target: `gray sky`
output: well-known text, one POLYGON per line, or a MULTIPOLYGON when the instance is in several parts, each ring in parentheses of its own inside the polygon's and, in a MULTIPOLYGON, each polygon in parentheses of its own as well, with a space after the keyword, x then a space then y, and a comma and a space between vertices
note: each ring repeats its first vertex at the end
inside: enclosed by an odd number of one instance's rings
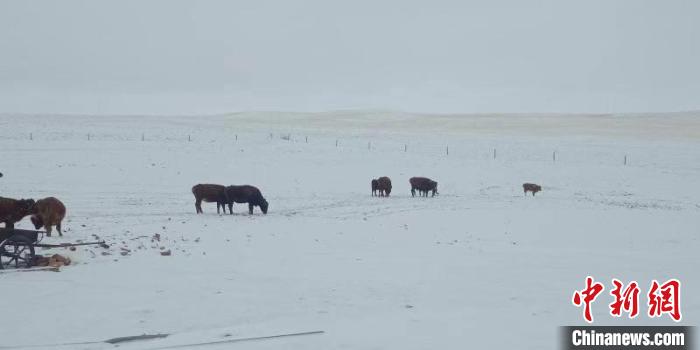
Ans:
POLYGON ((459 1, 357 0, 143 1, 64 1, 0 0, 0 112, 193 114, 254 110, 318 111, 340 109, 389 109, 432 112, 579 112, 670 111, 700 109, 700 1, 590 0, 463 0, 459 1))

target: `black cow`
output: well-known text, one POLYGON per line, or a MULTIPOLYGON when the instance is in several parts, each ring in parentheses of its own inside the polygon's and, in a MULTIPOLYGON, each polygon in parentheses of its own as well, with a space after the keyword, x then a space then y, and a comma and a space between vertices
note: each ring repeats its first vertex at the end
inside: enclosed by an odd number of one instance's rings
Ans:
POLYGON ((232 185, 225 188, 226 202, 228 205, 230 214, 233 214, 232 207, 233 209, 233 203, 248 203, 249 209, 249 214, 253 215, 253 210, 255 206, 258 206, 264 214, 267 214, 269 204, 262 195, 259 189, 253 186, 247 185, 238 186, 232 185))
POLYGON ((372 196, 376 196, 378 191, 379 181, 376 179, 372 179, 371 182, 372 196))
POLYGON ((528 183, 524 183, 523 185, 524 195, 526 195, 528 191, 532 192, 533 197, 536 195, 534 194, 542 190, 541 186, 536 184, 528 183))
POLYGON ((429 191, 432 191, 432 196, 439 194, 437 189, 438 183, 428 178, 422 177, 413 177, 409 179, 411 186, 411 191, 413 198, 415 196, 417 188, 419 192, 419 196, 423 196, 427 197, 429 191))
POLYGON ((18 200, 10 198, 0 197, 0 222, 5 223, 5 228, 12 229, 14 228, 14 224, 26 216, 35 213, 35 201, 32 199, 22 199, 18 200))
POLYGON ((392 188, 391 179, 385 176, 383 177, 378 178, 378 186, 377 188, 379 192, 379 196, 383 196, 387 197, 390 195, 392 188))

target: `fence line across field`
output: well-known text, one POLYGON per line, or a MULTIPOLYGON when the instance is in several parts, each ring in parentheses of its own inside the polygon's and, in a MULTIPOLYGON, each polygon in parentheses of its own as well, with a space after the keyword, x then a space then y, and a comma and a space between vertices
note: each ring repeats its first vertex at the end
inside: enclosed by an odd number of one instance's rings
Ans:
MULTIPOLYGON (((372 139, 358 136, 347 138, 330 138, 334 143, 335 148, 343 149, 360 148, 358 143, 361 139, 365 145, 365 149, 369 151, 381 151, 385 152, 395 150, 410 153, 408 145, 416 153, 442 155, 446 157, 454 156, 459 157, 468 156, 461 147, 448 144, 441 145, 433 144, 426 144, 395 141, 388 141, 376 142, 372 139)), ((180 141, 189 143, 204 142, 214 142, 239 141, 239 134, 234 134, 213 139, 208 137, 197 138, 196 134, 191 133, 182 135, 174 134, 166 136, 155 133, 151 134, 143 132, 130 137, 128 133, 122 134, 104 134, 89 132, 84 139, 90 142, 109 141, 119 141, 128 142, 140 140, 142 142, 176 142, 180 141)), ((259 137, 270 141, 279 140, 297 144, 304 144, 315 147, 322 146, 329 137, 311 137, 305 134, 280 133, 266 133, 267 137, 259 137)), ((78 139, 76 134, 74 137, 63 135, 63 138, 29 132, 26 137, 30 141, 50 140, 55 141, 68 141, 74 139, 78 139)), ((500 159, 508 159, 506 151, 505 156, 495 147, 491 149, 491 158, 495 160, 500 159)), ((631 165, 629 153, 619 153, 619 164, 626 166, 631 165)), ((538 156, 533 159, 532 153, 518 157, 515 153, 510 153, 511 159, 530 160, 537 160, 538 156)), ((552 150, 551 154, 552 164, 560 161, 560 151, 552 150)), ((258 138, 254 132, 244 136, 243 141, 254 141, 258 138)), ((466 159, 478 159, 483 157, 475 157, 474 147, 470 147, 470 156, 466 159)), ((605 157, 614 164, 614 156, 605 157)))

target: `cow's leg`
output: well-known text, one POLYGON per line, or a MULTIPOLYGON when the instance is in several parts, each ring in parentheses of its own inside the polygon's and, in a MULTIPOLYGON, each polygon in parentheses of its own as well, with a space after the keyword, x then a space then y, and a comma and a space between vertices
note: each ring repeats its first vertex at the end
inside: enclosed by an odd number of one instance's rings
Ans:
POLYGON ((233 213, 232 209, 233 207, 233 202, 229 203, 228 206, 230 215, 234 214, 233 213))
POLYGON ((61 226, 61 222, 59 222, 56 226, 57 231, 59 232, 59 236, 63 237, 61 236, 63 236, 61 226))
POLYGON ((203 213, 201 206, 201 199, 196 199, 195 205, 197 214, 203 213))
POLYGON ((251 203, 248 204, 249 208, 249 214, 252 215, 253 213, 254 207, 255 206, 251 203))
POLYGON ((416 188, 412 188, 411 191, 412 197, 415 197, 416 194, 415 189, 416 188))
POLYGON ((51 237, 52 229, 52 225, 48 225, 46 224, 44 225, 47 233, 48 238, 49 237, 51 237))

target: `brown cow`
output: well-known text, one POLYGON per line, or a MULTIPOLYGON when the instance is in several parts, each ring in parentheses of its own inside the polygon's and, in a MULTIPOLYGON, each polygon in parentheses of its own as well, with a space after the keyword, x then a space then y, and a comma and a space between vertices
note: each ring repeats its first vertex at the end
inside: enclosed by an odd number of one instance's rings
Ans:
POLYGON ((429 191, 432 191, 433 198, 437 194, 439 194, 437 188, 438 183, 428 178, 422 177, 413 177, 409 179, 411 186, 411 192, 413 197, 415 197, 416 189, 420 190, 419 191, 419 196, 423 196, 427 197, 429 191))
POLYGON ((32 214, 34 210, 35 201, 32 199, 22 199, 18 200, 10 198, 0 197, 0 222, 5 223, 5 228, 12 229, 14 228, 14 224, 26 216, 32 214))
POLYGON ((542 190, 541 186, 540 186, 536 184, 528 183, 524 183, 523 185, 524 195, 526 195, 528 191, 532 192, 533 197, 536 195, 534 194, 542 190))
POLYGON ((253 214, 254 206, 259 206, 263 214, 267 214, 269 204, 263 196, 258 188, 250 185, 243 185, 239 186, 233 185, 226 187, 225 191, 226 199, 229 209, 230 214, 232 214, 233 203, 248 203, 249 209, 249 214, 253 214))
POLYGON ((59 232, 59 236, 63 236, 62 234, 61 223, 66 214, 66 209, 63 203, 55 197, 49 197, 36 201, 34 208, 34 215, 31 216, 31 220, 37 230, 43 226, 46 230, 47 236, 50 237, 52 232, 52 226, 56 226, 57 231, 59 232))
POLYGON ((378 191, 379 181, 376 179, 372 179, 371 182, 372 196, 376 196, 378 191))
POLYGON ((225 214, 225 202, 226 204, 225 186, 221 185, 213 184, 199 184, 192 187, 192 192, 194 195, 196 200, 195 205, 197 214, 203 213, 201 206, 202 201, 207 202, 217 202, 217 213, 220 214, 220 207, 225 214))
POLYGON ((379 196, 383 196, 387 197, 390 195, 392 188, 391 179, 385 176, 384 177, 380 177, 377 181, 378 181, 378 186, 377 188, 379 192, 379 196))

